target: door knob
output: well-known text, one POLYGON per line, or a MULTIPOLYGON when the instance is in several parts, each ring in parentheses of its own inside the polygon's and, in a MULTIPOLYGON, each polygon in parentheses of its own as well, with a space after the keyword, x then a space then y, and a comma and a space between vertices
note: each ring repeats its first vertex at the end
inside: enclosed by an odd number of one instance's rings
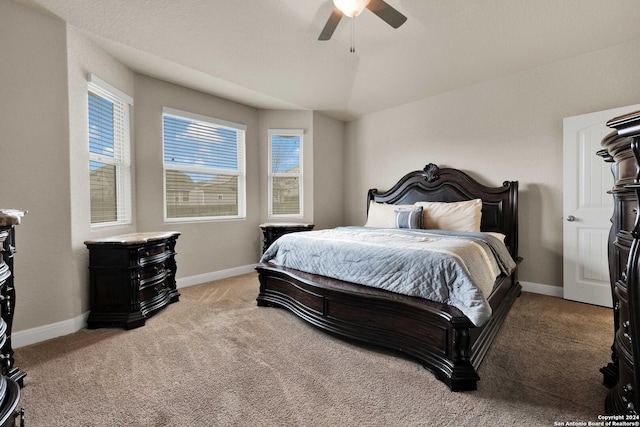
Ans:
POLYGON ((568 215, 570 216, 567 216, 566 220, 570 222, 571 222, 575 221, 575 217, 572 215, 568 215))

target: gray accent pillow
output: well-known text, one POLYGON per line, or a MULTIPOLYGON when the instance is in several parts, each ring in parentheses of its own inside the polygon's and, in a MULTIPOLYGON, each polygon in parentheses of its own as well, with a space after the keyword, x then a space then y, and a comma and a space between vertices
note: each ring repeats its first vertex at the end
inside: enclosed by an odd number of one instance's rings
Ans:
POLYGON ((395 228, 422 229, 423 217, 423 207, 421 206, 410 208, 402 208, 395 210, 395 228))

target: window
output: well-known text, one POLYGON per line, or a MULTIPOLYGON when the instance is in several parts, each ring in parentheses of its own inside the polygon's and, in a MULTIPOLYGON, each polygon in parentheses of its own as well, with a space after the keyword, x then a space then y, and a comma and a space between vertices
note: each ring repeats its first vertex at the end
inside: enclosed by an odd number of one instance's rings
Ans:
POLYGON ((285 217, 303 217, 303 185, 302 152, 303 130, 271 129, 269 133, 269 199, 268 210, 270 218, 285 217))
POLYGON ((88 92, 88 122, 91 222, 92 226, 124 224, 131 223, 131 176, 130 153, 130 107, 133 103, 132 99, 93 75, 89 75, 88 92))
POLYGON ((245 212, 245 136, 246 126, 164 107, 163 114, 164 172, 165 182, 165 220, 170 221, 224 219, 245 218, 245 212))

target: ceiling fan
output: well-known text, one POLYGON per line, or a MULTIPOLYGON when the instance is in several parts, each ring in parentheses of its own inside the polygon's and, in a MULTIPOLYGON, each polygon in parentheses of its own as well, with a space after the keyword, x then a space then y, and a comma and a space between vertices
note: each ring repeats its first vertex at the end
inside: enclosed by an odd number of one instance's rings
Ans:
MULTIPOLYGON (((320 34, 318 40, 325 41, 330 39, 342 17, 346 15, 351 18, 358 16, 366 7, 368 9, 394 28, 400 27, 407 19, 404 15, 388 4, 383 0, 332 0, 335 6, 323 29, 320 34)), ((355 19, 352 19, 352 44, 350 51, 355 53, 354 40, 354 35, 355 19)))

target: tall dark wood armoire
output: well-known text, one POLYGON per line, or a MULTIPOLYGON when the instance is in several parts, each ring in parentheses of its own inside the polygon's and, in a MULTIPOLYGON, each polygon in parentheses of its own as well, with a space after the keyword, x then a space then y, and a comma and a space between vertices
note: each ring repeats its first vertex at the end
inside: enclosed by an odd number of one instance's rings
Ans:
POLYGON ((16 249, 15 227, 19 224, 26 211, 11 209, 0 209, 0 427, 14 427, 19 419, 22 426, 24 411, 18 408, 20 397, 20 389, 23 385, 26 374, 15 366, 14 359, 14 352, 12 346, 12 328, 16 302, 16 297, 14 277, 14 256, 16 249))
POLYGON ((640 200, 640 111, 614 118, 606 124, 614 130, 601 141, 603 149, 599 154, 607 161, 612 163, 612 170, 614 177, 614 186, 611 191, 614 199, 614 209, 609 244, 609 261, 614 313, 614 334, 611 362, 601 370, 604 376, 604 384, 611 388, 605 402, 605 412, 611 414, 637 414, 640 410, 640 237, 640 217, 638 209, 638 200, 640 200))

